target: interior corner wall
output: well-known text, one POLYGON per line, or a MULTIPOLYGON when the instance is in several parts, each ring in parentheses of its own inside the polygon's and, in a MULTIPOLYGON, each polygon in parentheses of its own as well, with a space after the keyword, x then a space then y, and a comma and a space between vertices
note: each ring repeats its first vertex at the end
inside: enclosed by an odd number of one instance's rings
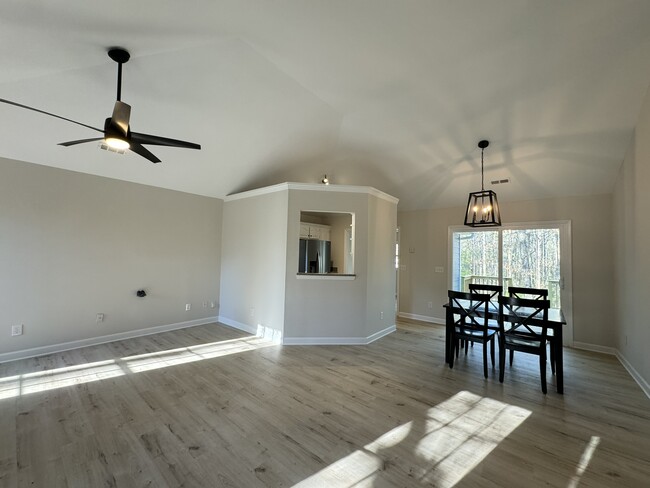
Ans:
MULTIPOLYGON (((610 236, 612 231, 612 195, 607 194, 587 196, 500 203, 503 220, 512 223, 569 220, 572 226, 573 305, 574 341, 608 347, 613 346, 614 342, 612 298, 614 294, 614 267, 613 248, 610 236)), ((444 311, 442 305, 446 303, 449 284, 448 271, 448 227, 461 224, 464 208, 458 207, 449 209, 424 210, 398 213, 398 224, 400 228, 400 265, 399 312, 444 324, 444 311), (444 273, 434 273, 436 267, 444 267, 444 273), (433 308, 427 308, 430 301, 433 308)))
POLYGON ((299 190, 291 189, 289 193, 289 203, 286 252, 286 283, 285 336, 297 340, 304 338, 356 339, 365 338, 366 297, 368 274, 367 256, 368 248, 368 193, 299 190), (327 278, 315 279, 298 279, 299 238, 300 234, 300 211, 346 212, 355 213, 355 279, 348 281, 327 278))
POLYGON ((616 345, 617 349, 626 362, 635 370, 641 383, 650 384, 650 358, 646 350, 650 343, 650 322, 647 311, 647 303, 650 296, 650 222, 644 215, 650 204, 650 89, 642 106, 634 134, 621 167, 614 191, 614 212, 613 240, 616 275, 614 280, 616 309, 615 323, 616 345))
POLYGON ((280 341, 284 330, 285 276, 287 236, 287 204, 288 196, 285 190, 224 202, 223 223, 220 311, 219 318, 223 323, 254 333, 259 333, 268 338, 280 341))
POLYGON ((397 204, 369 194, 368 275, 366 329, 366 336, 370 337, 395 325, 395 304, 396 280, 395 257, 395 246, 397 223, 397 204))
POLYGON ((0 338, 0 354, 9 353, 165 325, 179 324, 217 315, 208 303, 219 300, 219 286, 222 200, 198 196, 33 164, 0 158, 0 338), (24 324, 24 335, 10 338, 10 326, 24 324), (137 298, 136 290, 146 289, 147 297, 137 298), (104 322, 96 322, 97 313, 104 313, 104 322), (185 311, 185 303, 192 303, 191 311, 185 311))

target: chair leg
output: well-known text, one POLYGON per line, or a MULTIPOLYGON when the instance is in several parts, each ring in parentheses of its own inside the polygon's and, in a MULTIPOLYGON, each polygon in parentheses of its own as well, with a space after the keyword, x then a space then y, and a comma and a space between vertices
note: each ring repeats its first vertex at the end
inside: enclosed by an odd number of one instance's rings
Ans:
POLYGON ((514 354, 514 350, 511 349, 509 355, 510 353, 509 360, 509 365, 512 366, 513 362, 514 354))
POLYGON ((491 360, 492 366, 494 369, 495 363, 495 341, 493 338, 490 342, 490 346, 491 350, 490 349, 491 356, 491 360))
POLYGON ((540 354, 540 370, 541 380, 542 390, 545 395, 547 393, 546 372, 546 363, 545 346, 542 354, 540 354))
POLYGON ((485 340, 483 343, 483 362, 484 376, 487 380, 488 377, 487 360, 487 343, 485 340))
POLYGON ((555 372, 555 357, 554 346, 553 341, 549 342, 550 350, 550 355, 551 371, 554 376, 555 372))
POLYGON ((505 344, 500 339, 499 346, 499 379, 500 383, 503 383, 504 379, 505 359, 505 344))
POLYGON ((453 369, 454 361, 454 356, 458 357, 458 347, 459 347, 458 343, 459 341, 455 338, 457 337, 452 336, 452 347, 453 349, 450 355, 450 359, 449 364, 450 369, 453 369))

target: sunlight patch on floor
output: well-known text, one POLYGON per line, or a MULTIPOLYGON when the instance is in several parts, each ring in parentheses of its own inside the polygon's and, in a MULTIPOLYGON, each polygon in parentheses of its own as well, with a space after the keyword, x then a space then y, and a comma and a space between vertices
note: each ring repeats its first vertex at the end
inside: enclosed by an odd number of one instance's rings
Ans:
POLYGON ((122 368, 113 360, 107 360, 60 368, 51 370, 34 372, 0 379, 0 399, 55 389, 124 375, 122 368))
POLYGON ((40 392, 117 377, 127 374, 153 370, 201 360, 225 356, 276 345, 273 341, 255 337, 243 338, 179 348, 163 351, 131 356, 113 360, 100 361, 0 378, 0 400, 32 393, 40 392))
POLYGON ((428 410, 424 418, 411 421, 395 428, 360 449, 355 451, 294 486, 296 488, 313 488, 317 487, 342 488, 373 486, 381 479, 390 480, 390 470, 398 469, 412 477, 415 484, 422 484, 445 488, 453 487, 487 457, 494 448, 530 416, 531 411, 491 399, 479 396, 466 391, 461 391, 449 399, 428 410))
POLYGON ((237 339, 181 348, 121 358, 130 371, 135 373, 145 371, 218 357, 254 350, 278 344, 262 338, 252 337, 254 338, 237 339))
POLYGON ((597 447, 600 442, 601 438, 597 436, 592 436, 589 443, 586 447, 582 455, 579 463, 576 469, 576 474, 573 476, 568 485, 568 488, 576 488, 579 484, 581 478, 589 464, 597 447))

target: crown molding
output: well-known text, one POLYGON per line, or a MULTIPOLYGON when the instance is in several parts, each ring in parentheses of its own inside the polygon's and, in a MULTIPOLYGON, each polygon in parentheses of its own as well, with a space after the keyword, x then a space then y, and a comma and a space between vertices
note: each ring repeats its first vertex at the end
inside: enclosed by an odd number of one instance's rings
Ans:
POLYGON ((399 203, 399 199, 370 186, 338 185, 311 184, 286 182, 279 184, 270 186, 243 192, 226 196, 223 201, 227 202, 279 192, 291 190, 331 192, 348 193, 363 193, 368 194, 395 204, 399 203))

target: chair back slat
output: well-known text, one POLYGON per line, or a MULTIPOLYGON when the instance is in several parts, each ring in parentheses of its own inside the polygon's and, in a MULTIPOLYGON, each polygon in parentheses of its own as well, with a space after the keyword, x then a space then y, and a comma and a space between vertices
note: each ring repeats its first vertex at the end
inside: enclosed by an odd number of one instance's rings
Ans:
POLYGON ((457 327, 461 333, 473 331, 481 331, 485 337, 488 331, 488 305, 490 301, 490 294, 471 293, 448 290, 449 306, 453 309, 454 317, 454 327, 457 327))
POLYGON ((550 307, 550 301, 536 298, 518 298, 512 297, 499 297, 499 317, 500 331, 505 337, 509 336, 522 335, 529 339, 535 339, 540 341, 545 346, 548 333, 548 311, 550 307), (509 325, 508 330, 504 329, 506 321, 509 325))
POLYGON ((496 302, 503 292, 503 287, 500 285, 494 285, 484 284, 472 283, 468 285, 470 293, 478 293, 487 292, 490 296, 490 300, 496 302))
POLYGON ((521 298, 523 299, 530 298, 538 300, 546 300, 548 297, 548 290, 544 289, 524 287, 514 287, 512 286, 508 288, 509 296, 516 298, 521 298))

